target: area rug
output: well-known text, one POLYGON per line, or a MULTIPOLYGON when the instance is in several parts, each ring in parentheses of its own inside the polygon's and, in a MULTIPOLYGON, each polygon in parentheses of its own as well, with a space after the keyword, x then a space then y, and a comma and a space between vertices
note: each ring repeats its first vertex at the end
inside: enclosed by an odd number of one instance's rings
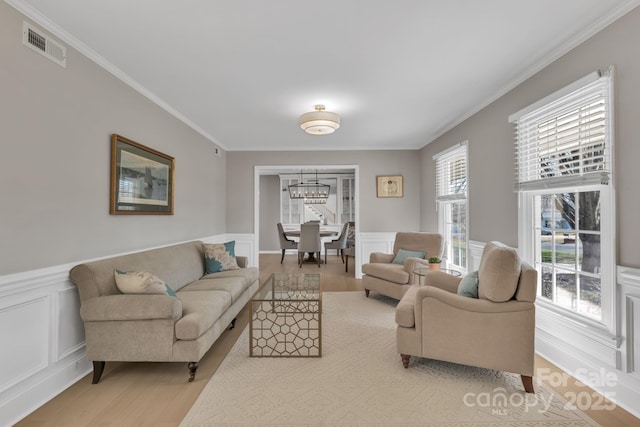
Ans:
POLYGON ((518 375, 413 357, 409 369, 404 369, 395 346, 394 300, 372 296, 367 299, 362 291, 323 293, 322 358, 249 358, 248 328, 243 333, 182 422, 180 427, 265 426, 482 426, 598 426, 581 412, 565 409, 566 401, 542 384, 536 384, 535 395, 524 393, 518 375))

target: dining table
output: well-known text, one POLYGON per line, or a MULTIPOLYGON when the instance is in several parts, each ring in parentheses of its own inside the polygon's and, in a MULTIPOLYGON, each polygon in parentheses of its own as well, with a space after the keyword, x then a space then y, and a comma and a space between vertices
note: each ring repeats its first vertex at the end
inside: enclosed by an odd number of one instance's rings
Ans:
MULTIPOLYGON (((320 229, 319 233, 321 238, 328 237, 337 236, 339 231, 324 229, 320 229)), ((285 231, 284 233, 286 237, 295 237, 299 238, 302 231, 298 230, 293 230, 285 231)), ((317 262, 317 259, 315 257, 315 253, 309 252, 307 257, 303 262, 317 262)))

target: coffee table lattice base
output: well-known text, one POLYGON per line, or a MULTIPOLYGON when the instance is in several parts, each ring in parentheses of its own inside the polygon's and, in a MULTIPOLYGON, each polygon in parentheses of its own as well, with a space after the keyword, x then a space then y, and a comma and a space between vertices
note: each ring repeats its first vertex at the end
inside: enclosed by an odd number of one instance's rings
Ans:
POLYGON ((321 357, 321 299, 316 300, 260 300, 252 301, 252 318, 250 326, 250 356, 255 357, 321 357))

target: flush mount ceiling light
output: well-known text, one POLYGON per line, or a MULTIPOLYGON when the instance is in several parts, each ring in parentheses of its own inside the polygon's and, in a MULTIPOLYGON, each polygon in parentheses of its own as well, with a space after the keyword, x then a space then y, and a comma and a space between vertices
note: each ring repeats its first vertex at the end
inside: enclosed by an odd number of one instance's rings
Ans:
POLYGON ((300 118, 300 127, 306 132, 313 135, 323 135, 332 133, 340 127, 340 116, 335 113, 325 111, 325 105, 315 105, 315 111, 303 114, 300 118))

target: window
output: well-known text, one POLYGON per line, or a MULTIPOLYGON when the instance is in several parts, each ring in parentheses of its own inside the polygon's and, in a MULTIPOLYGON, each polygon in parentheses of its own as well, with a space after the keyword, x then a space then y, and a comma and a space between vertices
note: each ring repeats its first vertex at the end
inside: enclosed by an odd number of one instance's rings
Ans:
POLYGON ((539 300, 565 311, 613 327, 615 278, 614 233, 613 221, 615 214, 611 187, 613 139, 611 133, 611 70, 592 74, 510 117, 510 121, 516 125, 516 189, 520 198, 519 244, 523 258, 534 265, 539 273, 539 300))
POLYGON ((466 271, 467 265, 467 142, 457 145, 434 156, 436 163, 436 186, 439 232, 443 235, 444 245, 444 257, 449 268, 454 268, 466 271))

